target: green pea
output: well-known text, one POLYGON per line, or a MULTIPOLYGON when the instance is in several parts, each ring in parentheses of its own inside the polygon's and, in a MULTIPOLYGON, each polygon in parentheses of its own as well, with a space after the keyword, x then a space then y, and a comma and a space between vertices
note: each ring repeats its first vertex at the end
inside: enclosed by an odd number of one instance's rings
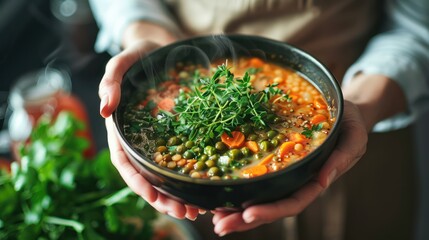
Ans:
POLYGON ((277 136, 278 132, 275 130, 271 130, 267 132, 267 134, 268 138, 272 139, 277 136))
POLYGON ((223 152, 223 151, 227 150, 227 146, 222 142, 218 141, 220 142, 218 142, 215 144, 215 148, 219 151, 223 152))
POLYGON ((269 151, 271 147, 271 143, 269 141, 263 140, 265 141, 260 142, 260 144, 259 144, 261 149, 264 151, 269 151))
POLYGON ((273 147, 277 147, 279 143, 280 142, 276 139, 272 139, 270 142, 273 147))
POLYGON ((194 169, 198 171, 204 170, 204 169, 206 166, 204 162, 202 161, 197 161, 194 165, 194 169))
POLYGON ((207 161, 209 158, 210 157, 206 154, 202 154, 199 158, 200 161, 207 161))
POLYGON ((182 143, 181 139, 175 136, 174 136, 170 138, 167 143, 168 146, 174 146, 178 145, 182 143))
POLYGON ((214 167, 216 164, 214 160, 210 159, 205 162, 205 163, 208 168, 214 167))
POLYGON ((220 176, 221 174, 221 172, 219 168, 217 167, 211 167, 208 171, 208 173, 207 171, 208 176, 212 177, 213 176, 220 176))
POLYGON ((181 168, 179 171, 179 173, 183 174, 187 174, 192 170, 190 168, 186 166, 186 167, 181 168))
POLYGON ((256 134, 252 133, 253 134, 249 134, 248 138, 247 136, 248 140, 253 141, 257 140, 258 138, 258 136, 256 134))
POLYGON ((183 157, 187 159, 191 159, 195 157, 195 156, 194 152, 193 152, 189 150, 188 150, 183 153, 183 157))
POLYGON ((279 140, 277 141, 282 142, 286 139, 286 136, 284 134, 280 133, 273 139, 279 140))
POLYGON ((209 160, 212 160, 216 162, 219 158, 220 157, 219 154, 215 154, 211 156, 209 156, 209 160))
POLYGON ((230 173, 231 171, 231 169, 229 167, 225 166, 221 166, 218 168, 222 171, 221 172, 225 174, 226 173, 230 173))
POLYGON ((196 144, 192 141, 186 141, 185 143, 185 147, 189 149, 190 149, 196 144))
POLYGON ((191 149, 197 156, 201 154, 202 154, 203 151, 201 147, 195 146, 191 148, 191 149))
POLYGON ((179 144, 176 148, 176 153, 182 154, 183 153, 186 151, 186 147, 182 144, 180 146, 179 144))
POLYGON ((216 150, 215 147, 211 146, 206 146, 204 149, 204 153, 208 155, 208 156, 212 156, 212 155, 216 154, 216 150))
POLYGON ((242 154, 240 150, 238 149, 232 149, 228 151, 228 155, 232 160, 236 160, 242 157, 242 154))
POLYGON ((251 152, 249 148, 245 147, 244 147, 240 149, 243 156, 245 157, 249 157, 251 154, 251 152))

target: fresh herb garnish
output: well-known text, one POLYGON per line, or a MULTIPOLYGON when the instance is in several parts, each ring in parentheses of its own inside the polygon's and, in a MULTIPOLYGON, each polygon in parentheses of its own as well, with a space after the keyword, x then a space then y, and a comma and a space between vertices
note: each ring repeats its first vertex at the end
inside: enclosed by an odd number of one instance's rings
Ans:
POLYGON ((174 109, 177 114, 177 123, 174 124, 176 133, 180 134, 183 133, 189 136, 190 139, 194 140, 198 134, 205 133, 211 139, 218 137, 225 132, 229 133, 246 122, 251 121, 255 127, 266 127, 265 119, 269 111, 269 100, 276 95, 280 98, 287 98, 287 95, 283 93, 280 89, 274 87, 278 84, 273 84, 266 87, 264 91, 255 92, 251 84, 249 74, 246 72, 242 78, 234 78, 234 75, 226 65, 220 65, 211 78, 201 78, 199 85, 195 86, 191 92, 181 92, 177 99, 177 103, 174 109))
POLYGON ((98 153, 95 159, 86 159, 83 152, 88 145, 87 140, 75 134, 83 125, 69 113, 63 112, 52 122, 46 118, 42 118, 33 130, 29 143, 21 149, 21 164, 13 163, 11 174, 0 171, 0 239, 125 239, 151 239, 153 233, 152 224, 156 217, 156 211, 141 198, 132 192, 126 185, 110 161, 109 151, 105 150, 98 153))
POLYGON ((314 125, 310 128, 308 128, 304 127, 304 131, 301 133, 308 138, 312 138, 313 134, 315 131, 319 131, 323 129, 323 123, 318 123, 320 124, 314 125))

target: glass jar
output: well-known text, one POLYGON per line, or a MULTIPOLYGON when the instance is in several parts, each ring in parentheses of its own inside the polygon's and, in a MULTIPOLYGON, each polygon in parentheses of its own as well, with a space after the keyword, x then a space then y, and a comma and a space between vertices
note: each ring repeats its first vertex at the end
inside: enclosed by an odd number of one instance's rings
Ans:
POLYGON ((95 155, 95 147, 90 129, 88 116, 84 105, 75 95, 71 94, 71 81, 69 76, 66 72, 52 68, 46 68, 41 70, 29 73, 19 78, 11 90, 9 98, 9 103, 12 113, 9 119, 8 125, 9 133, 11 139, 12 155, 16 160, 19 160, 18 153, 18 148, 20 143, 27 141, 31 133, 33 127, 41 116, 48 113, 53 119, 62 111, 69 111, 73 113, 77 119, 81 120, 85 126, 84 130, 78 134, 88 139, 90 146, 85 152, 85 157, 91 157, 95 155))

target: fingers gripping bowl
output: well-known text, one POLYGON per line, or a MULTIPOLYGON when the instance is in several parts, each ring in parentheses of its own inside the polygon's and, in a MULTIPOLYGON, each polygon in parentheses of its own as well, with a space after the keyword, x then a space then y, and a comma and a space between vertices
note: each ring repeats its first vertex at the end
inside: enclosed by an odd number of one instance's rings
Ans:
POLYGON ((185 40, 153 51, 131 67, 123 79, 120 103, 113 116, 120 141, 131 162, 143 176, 161 191, 182 202, 206 209, 241 209, 249 205, 277 200, 290 195, 315 176, 334 148, 343 111, 343 99, 338 83, 325 67, 310 55, 288 44, 254 36, 235 35, 219 36, 206 36, 185 40))

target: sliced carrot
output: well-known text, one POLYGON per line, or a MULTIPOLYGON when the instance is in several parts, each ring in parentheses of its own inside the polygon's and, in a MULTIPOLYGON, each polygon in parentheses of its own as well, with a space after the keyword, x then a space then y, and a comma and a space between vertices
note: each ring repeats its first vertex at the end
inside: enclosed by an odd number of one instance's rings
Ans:
POLYGON ((175 105, 174 100, 171 98, 165 98, 161 100, 158 104, 158 108, 162 110, 168 111, 172 111, 175 105))
POLYGON ((317 99, 314 99, 313 104, 315 108, 320 109, 327 109, 327 106, 323 99, 319 98, 315 98, 317 99))
POLYGON ((254 57, 249 60, 249 64, 250 66, 255 68, 259 68, 263 67, 264 63, 265 65, 264 61, 259 58, 255 57, 254 57))
POLYGON ((235 131, 231 132, 231 136, 230 137, 227 133, 223 133, 221 136, 221 141, 226 144, 229 148, 238 148, 243 146, 245 142, 245 138, 244 134, 238 131, 235 131))
POLYGON ((303 135, 299 133, 292 133, 291 135, 290 133, 289 140, 294 142, 297 143, 304 143, 308 141, 308 139, 303 135))
POLYGON ((268 170, 266 166, 264 165, 256 165, 242 170, 242 173, 241 173, 243 177, 250 178, 260 176, 266 174, 268 170))
POLYGON ((158 103, 156 107, 152 109, 151 114, 154 117, 158 115, 159 110, 163 110, 171 112, 173 109, 175 105, 174 100, 171 98, 164 98, 159 102, 158 103))
POLYGON ((294 150, 295 142, 287 141, 288 142, 284 142, 280 147, 278 151, 278 155, 282 160, 284 156, 289 153, 293 151, 294 150))
POLYGON ((288 95, 290 99, 293 99, 291 100, 296 102, 299 98, 299 95, 291 93, 288 94, 288 95))
POLYGON ((275 153, 272 153, 268 155, 262 160, 260 160, 262 161, 257 164, 259 165, 265 165, 272 161, 275 155, 273 154, 275 153))
POLYGON ((327 117, 325 115, 319 114, 317 114, 313 116, 310 121, 311 124, 314 125, 318 124, 327 120, 327 117))
POLYGON ((246 147, 254 153, 260 152, 259 151, 259 147, 256 141, 246 141, 245 144, 246 147))

